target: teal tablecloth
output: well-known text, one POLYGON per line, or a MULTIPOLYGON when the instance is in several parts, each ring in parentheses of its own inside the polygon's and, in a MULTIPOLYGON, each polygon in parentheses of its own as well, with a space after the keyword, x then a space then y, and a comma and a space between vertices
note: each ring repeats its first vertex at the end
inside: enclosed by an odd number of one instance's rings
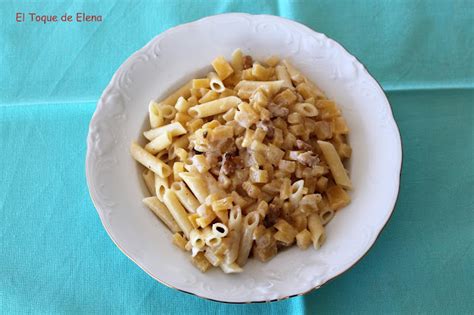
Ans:
POLYGON ((0 1, 0 313, 178 313, 182 314, 247 313, 429 313, 474 314, 474 151, 474 1, 254 1, 144 1, 63 1, 0 1), (298 21, 339 41, 362 61, 387 91, 403 140, 404 160, 400 194, 395 213, 374 247, 363 260, 348 272, 308 295, 270 304, 232 305, 206 301, 168 288, 154 281, 123 255, 113 244, 104 231, 88 195, 84 172, 87 128, 98 98, 119 65, 133 52, 141 47, 157 34, 173 26, 212 14, 236 11, 281 15, 298 21), (59 15, 80 12, 103 15, 102 23, 40 24, 15 22, 16 12, 59 15))

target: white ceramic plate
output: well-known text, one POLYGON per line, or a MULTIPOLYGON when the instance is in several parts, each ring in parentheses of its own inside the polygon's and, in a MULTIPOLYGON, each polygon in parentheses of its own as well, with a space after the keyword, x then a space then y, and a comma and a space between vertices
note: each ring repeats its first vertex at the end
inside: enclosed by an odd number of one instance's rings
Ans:
POLYGON ((387 99, 379 85, 359 62, 339 44, 323 35, 295 22, 274 16, 238 14, 225 14, 210 17, 174 28, 162 33, 133 55, 119 68, 102 95, 90 124, 86 165, 86 174, 91 197, 106 230, 117 246, 132 260, 153 278, 171 287, 209 299, 230 302, 250 302, 276 300, 305 293, 320 286, 353 266, 371 247, 392 213, 397 198, 402 155, 400 136, 387 99), (129 155, 129 146, 132 140, 139 139, 146 125, 147 106, 150 99, 160 99, 189 79, 206 73, 213 58, 220 54, 229 58, 236 47, 259 59, 275 54, 288 59, 308 77, 319 85, 329 97, 339 104, 351 130, 349 141, 353 149, 350 172, 354 187, 351 204, 338 213, 327 227, 327 242, 318 252, 312 249, 304 251, 294 248, 280 253, 267 264, 251 259, 241 275, 226 275, 218 269, 202 274, 190 264, 188 255, 171 245, 171 235, 161 223, 141 202, 146 193, 137 164, 129 155))

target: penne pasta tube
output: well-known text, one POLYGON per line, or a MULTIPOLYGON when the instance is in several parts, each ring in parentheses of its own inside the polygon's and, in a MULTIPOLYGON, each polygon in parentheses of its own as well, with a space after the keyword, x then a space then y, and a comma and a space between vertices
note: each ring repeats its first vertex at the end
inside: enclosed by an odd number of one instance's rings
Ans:
POLYGON ((194 214, 189 214, 188 217, 189 222, 190 220, 192 227, 193 225, 193 228, 197 229, 199 226, 198 222, 197 224, 197 220, 199 217, 200 216, 196 213, 192 213, 194 214))
POLYGON ((212 101, 191 107, 188 111, 189 115, 194 118, 202 118, 211 116, 227 112, 228 110, 237 106, 242 101, 238 97, 232 96, 222 98, 212 101))
POLYGON ((202 272, 204 273, 205 272, 211 267, 211 265, 202 252, 200 252, 196 255, 191 257, 191 260, 192 264, 202 272))
POLYGON ((303 79, 304 83, 306 83, 311 90, 312 94, 313 94, 315 99, 326 99, 326 96, 313 82, 306 78, 303 79))
POLYGON ((162 103, 170 105, 175 105, 179 97, 182 97, 187 98, 191 95, 190 90, 192 87, 192 80, 191 80, 175 91, 161 102, 162 103))
POLYGON ((297 70, 286 60, 282 60, 282 64, 285 66, 287 71, 290 76, 291 80, 296 83, 302 83, 300 82, 304 81, 304 76, 297 70))
POLYGON ((173 177, 172 177, 174 182, 180 182, 181 180, 179 173, 180 173, 185 171, 184 166, 185 164, 182 162, 175 162, 173 165, 173 177))
POLYGON ((225 91, 225 87, 222 81, 215 72, 210 72, 208 75, 209 84, 211 89, 216 92, 219 93, 221 93, 225 91))
POLYGON ((210 82, 208 78, 203 78, 199 79, 193 79, 192 82, 192 88, 198 89, 201 88, 209 88, 210 84, 210 82))
POLYGON ((175 233, 174 235, 173 233, 172 243, 176 246, 184 251, 186 251, 186 246, 187 240, 179 233, 175 233))
POLYGON ((348 189, 352 189, 352 184, 337 152, 333 145, 329 142, 323 141, 317 141, 317 142, 330 169, 336 183, 344 188, 348 189))
POLYGON ((162 125, 164 120, 161 112, 159 109, 159 104, 152 100, 149 104, 149 113, 150 127, 152 128, 156 128, 162 125))
POLYGON ((319 112, 317 108, 312 104, 308 103, 297 103, 296 105, 295 103, 294 110, 297 112, 306 117, 313 117, 317 116, 319 112))
POLYGON ((223 238, 227 236, 229 231, 228 232, 228 227, 222 223, 214 223, 212 226, 212 233, 218 237, 219 237, 223 238))
POLYGON ((195 248, 199 250, 203 249, 205 246, 205 242, 203 238, 202 239, 202 235, 197 229, 193 229, 190 233, 189 235, 189 239, 193 248, 195 248))
POLYGON ((330 208, 335 211, 336 211, 344 207, 350 203, 350 197, 348 193, 341 187, 336 185, 331 187, 327 189, 326 193, 329 203, 330 208))
POLYGON ((165 178, 171 175, 172 171, 170 167, 159 159, 154 156, 140 146, 134 141, 131 145, 130 150, 132 157, 137 161, 161 177, 165 178))
POLYGON ((242 214, 240 206, 236 206, 231 209, 229 216, 229 230, 230 247, 228 253, 226 254, 225 261, 227 264, 231 264, 237 260, 240 246, 241 233, 242 227, 242 214))
POLYGON ((175 220, 178 225, 184 233, 188 239, 193 228, 188 218, 185 210, 181 204, 173 191, 168 189, 165 193, 163 197, 164 203, 175 220))
POLYGON ((212 209, 215 213, 217 211, 230 210, 232 207, 233 200, 232 196, 228 196, 219 200, 215 200, 211 202, 212 209))
POLYGON ((297 246, 302 249, 307 249, 312 242, 312 234, 305 228, 296 235, 296 238, 297 246))
MULTIPOLYGON (((201 174, 203 179, 207 186, 207 190, 208 190, 210 194, 219 195, 223 195, 225 194, 223 190, 220 187, 217 180, 208 172, 201 174)), ((225 224, 227 224, 228 220, 227 210, 216 210, 218 211, 214 211, 214 212, 219 219, 225 224)))
POLYGON ((176 152, 178 148, 185 148, 188 146, 189 142, 188 136, 186 135, 184 135, 174 140, 168 150, 168 156, 170 159, 174 159, 176 157, 177 153, 178 152, 176 152))
POLYGON ((165 133, 169 133, 171 137, 182 135, 187 133, 186 129, 184 128, 182 124, 178 122, 175 122, 164 126, 149 130, 143 133, 145 137, 146 138, 151 141, 157 137, 165 133))
POLYGON ((209 193, 208 192, 207 185, 200 174, 196 172, 183 172, 179 174, 181 178, 186 184, 197 199, 201 204, 204 203, 209 193))
POLYGON ((162 203, 163 201, 163 197, 166 190, 167 189, 169 188, 168 178, 163 178, 158 175, 159 174, 154 174, 154 184, 155 194, 162 203))
POLYGON ((246 263, 252 247, 253 239, 253 233, 257 226, 259 222, 260 217, 258 213, 254 211, 247 214, 244 220, 242 230, 242 236, 240 242, 239 255, 238 253, 237 264, 240 266, 244 266, 246 263))
POLYGON ((243 271, 243 270, 240 266, 235 263, 227 264, 228 263, 224 263, 220 264, 220 266, 221 270, 222 269, 224 273, 228 274, 233 273, 239 273, 243 271))
POLYGON ((312 213, 308 218, 308 227, 309 231, 311 234, 313 245, 315 249, 319 249, 324 242, 326 237, 325 233, 325 229, 321 221, 320 216, 316 213, 312 213))
POLYGON ((169 132, 166 132, 157 137, 150 142, 145 146, 145 150, 149 152, 154 155, 170 146, 172 142, 172 140, 171 136, 169 132))
POLYGON ((148 169, 147 169, 142 173, 143 179, 144 177, 145 184, 150 194, 153 196, 155 195, 155 184, 154 180, 155 176, 155 173, 148 169))
POLYGON ((225 237, 227 238, 223 238, 221 244, 217 247, 212 249, 213 251, 216 255, 225 256, 229 250, 230 246, 230 241, 229 237, 225 237))
POLYGON ((216 255, 214 251, 210 248, 207 248, 204 254, 207 259, 211 264, 212 265, 216 267, 220 265, 221 264, 223 259, 220 255, 216 255))
POLYGON ((238 83, 235 87, 238 96, 243 99, 249 99, 257 89, 261 88, 268 96, 272 96, 276 94, 282 88, 284 81, 280 80, 276 81, 251 81, 243 80, 238 83))
POLYGON ((293 88, 293 83, 291 83, 291 79, 289 74, 285 67, 281 65, 279 65, 275 67, 275 72, 277 76, 278 80, 282 80, 283 82, 283 87, 289 88, 293 88))
POLYGON ((175 106, 176 110, 180 113, 186 113, 190 106, 189 102, 183 97, 179 97, 177 101, 175 106))
POLYGON ((289 200, 293 208, 296 208, 298 204, 302 198, 304 194, 304 180, 300 180, 295 182, 291 185, 291 193, 289 197, 289 200))
POLYGON ((209 226, 216 217, 215 213, 211 211, 211 214, 208 215, 203 217, 200 217, 196 219, 196 223, 197 223, 199 227, 204 228, 209 226))
POLYGON ((215 248, 221 244, 222 240, 222 238, 217 236, 211 232, 213 231, 208 227, 206 227, 201 231, 203 239, 205 240, 206 245, 210 247, 215 248))
POLYGON ((335 214, 335 211, 329 207, 325 207, 325 208, 319 211, 319 213, 321 220, 322 224, 325 225, 329 223, 333 218, 335 214))
POLYGON ((231 61, 231 65, 235 72, 241 71, 243 68, 243 54, 241 50, 240 49, 236 49, 232 54, 231 61))
POLYGON ((264 67, 260 64, 258 63, 254 63, 252 69, 252 76, 256 78, 257 80, 262 81, 267 81, 273 74, 273 69, 264 67))
POLYGON ((193 194, 189 190, 183 182, 176 182, 172 184, 171 188, 175 193, 181 203, 186 209, 187 211, 191 213, 195 213, 200 204, 193 194))
POLYGON ((218 99, 220 94, 213 90, 210 90, 199 99, 199 104, 202 104, 218 99))
POLYGON ((216 58, 211 63, 215 71, 221 80, 224 80, 231 75, 234 71, 230 64, 221 56, 220 56, 216 58))
POLYGON ((172 233, 176 233, 181 231, 181 229, 178 225, 169 211, 163 203, 159 201, 157 197, 149 197, 144 199, 143 198, 143 203, 166 225, 172 233))
POLYGON ((158 107, 164 119, 172 119, 174 118, 176 114, 176 110, 174 106, 165 104, 159 104, 158 107))

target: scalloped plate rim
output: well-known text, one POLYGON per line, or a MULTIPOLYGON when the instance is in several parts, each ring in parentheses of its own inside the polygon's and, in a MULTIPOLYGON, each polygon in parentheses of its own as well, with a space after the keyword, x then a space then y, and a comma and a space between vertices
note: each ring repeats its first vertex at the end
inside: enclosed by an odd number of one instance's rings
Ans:
POLYGON ((85 165, 86 170, 86 179, 89 192, 92 201, 100 218, 102 225, 113 242, 122 252, 126 256, 148 274, 152 278, 165 285, 176 290, 213 301, 236 304, 257 303, 277 301, 305 294, 319 288, 328 282, 338 277, 353 267, 365 257, 372 248, 393 214, 398 198, 400 187, 400 180, 403 158, 403 152, 402 141, 398 126, 395 121, 390 103, 387 98, 382 87, 369 72, 360 60, 349 52, 346 48, 336 41, 322 33, 315 31, 303 24, 283 17, 266 14, 224 13, 204 17, 197 20, 175 26, 166 30, 152 38, 148 43, 129 56, 119 67, 115 72, 98 100, 96 109, 90 121, 87 139, 87 149, 85 165), (92 145, 92 137, 91 130, 105 104, 102 100, 113 85, 120 73, 124 72, 130 62, 142 52, 148 49, 162 37, 172 32, 205 22, 214 18, 223 16, 234 17, 244 17, 248 18, 259 17, 265 17, 284 21, 302 29, 307 33, 323 35, 329 41, 337 45, 348 55, 354 58, 368 76, 375 81, 377 88, 386 101, 389 121, 398 141, 397 153, 396 157, 399 162, 395 171, 400 175, 396 179, 396 189, 389 203, 391 209, 384 220, 384 222, 377 231, 374 240, 366 251, 356 258, 352 264, 339 273, 325 280, 317 286, 303 292, 298 292, 292 295, 286 296, 280 296, 275 299, 267 299, 235 302, 224 299, 215 299, 200 295, 196 293, 177 288, 157 277, 116 241, 114 233, 104 217, 104 211, 100 210, 99 202, 92 190, 92 169, 91 165, 92 145))

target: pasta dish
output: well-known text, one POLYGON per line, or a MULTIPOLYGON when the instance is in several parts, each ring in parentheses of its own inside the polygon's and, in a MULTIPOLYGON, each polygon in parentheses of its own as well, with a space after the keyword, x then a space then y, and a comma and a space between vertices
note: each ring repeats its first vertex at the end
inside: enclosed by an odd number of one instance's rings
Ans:
POLYGON ((347 141, 349 129, 336 103, 328 99, 320 89, 286 60, 273 56, 261 63, 237 49, 228 61, 219 56, 211 62, 213 70, 204 77, 193 79, 161 101, 151 101, 148 108, 150 129, 144 132, 145 144, 132 143, 130 149, 132 157, 146 168, 142 176, 151 196, 143 199, 144 203, 172 232, 172 242, 181 249, 190 253, 191 261, 203 273, 212 266, 221 268, 224 273, 240 273, 250 256, 266 263, 280 251, 295 244, 303 250, 312 245, 317 250, 324 244, 326 237, 325 227, 338 211, 350 202, 348 191, 352 189, 351 181, 343 163, 351 157, 352 150, 347 141))

